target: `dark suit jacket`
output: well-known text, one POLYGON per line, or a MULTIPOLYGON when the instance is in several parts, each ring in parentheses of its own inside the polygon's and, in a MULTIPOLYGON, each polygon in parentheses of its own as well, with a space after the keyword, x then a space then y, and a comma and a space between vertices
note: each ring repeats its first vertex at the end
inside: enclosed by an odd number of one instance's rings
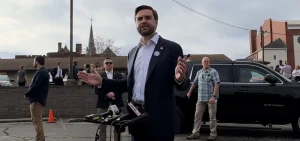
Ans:
MULTIPOLYGON (((116 106, 118 107, 124 107, 124 105, 122 97, 122 92, 120 91, 115 91, 117 90, 111 91, 105 91, 105 89, 101 89, 97 88, 96 87, 95 92, 98 96, 97 104, 96 107, 99 108, 107 108, 109 107, 109 103, 111 100, 112 104, 118 105, 116 106), (113 100, 109 98, 107 98, 106 94, 110 92, 114 92, 115 94, 115 100, 113 100)), ((123 78, 122 74, 115 72, 113 72, 113 79, 123 79, 123 78)), ((100 74, 103 78, 107 78, 107 76, 106 72, 104 72, 100 74)))
MULTIPOLYGON (((55 68, 50 72, 52 76, 52 78, 55 78, 55 76, 57 73, 58 68, 57 67, 55 68)), ((62 70, 62 78, 66 77, 65 76, 65 73, 63 69, 62 70)))
MULTIPOLYGON (((175 80, 175 70, 177 62, 179 56, 183 57, 183 53, 182 49, 180 45, 174 42, 164 39, 160 37, 154 51, 159 51, 161 55, 157 56, 152 55, 150 63, 146 80, 144 103, 145 110, 149 115, 146 122, 134 125, 129 128, 130 132, 134 135, 142 130, 146 133, 158 139, 168 138, 174 136, 179 130, 180 123, 176 109, 176 105, 174 91, 174 86, 180 91, 187 90, 190 84, 190 79, 186 76, 183 82, 179 85, 175 80)), ((107 90, 107 91, 114 90, 128 91, 128 100, 131 101, 133 93, 134 77, 134 64, 135 60, 139 47, 137 46, 130 51, 128 55, 128 72, 127 79, 119 80, 113 80, 103 79, 103 82, 101 88, 107 90)))
POLYGON ((25 96, 29 98, 29 102, 31 103, 34 102, 38 102, 43 106, 47 105, 46 104, 47 99, 48 95, 49 83, 49 78, 50 78, 48 70, 47 70, 43 67, 41 67, 36 73, 33 77, 32 81, 31 82, 28 91, 25 95, 25 96))

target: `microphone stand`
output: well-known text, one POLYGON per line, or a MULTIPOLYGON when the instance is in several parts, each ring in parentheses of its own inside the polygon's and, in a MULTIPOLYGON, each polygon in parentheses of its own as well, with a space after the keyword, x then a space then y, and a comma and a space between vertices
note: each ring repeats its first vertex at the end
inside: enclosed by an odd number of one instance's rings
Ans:
POLYGON ((99 131, 102 124, 100 123, 96 131, 95 140, 96 141, 98 141, 99 137, 100 139, 99 131))

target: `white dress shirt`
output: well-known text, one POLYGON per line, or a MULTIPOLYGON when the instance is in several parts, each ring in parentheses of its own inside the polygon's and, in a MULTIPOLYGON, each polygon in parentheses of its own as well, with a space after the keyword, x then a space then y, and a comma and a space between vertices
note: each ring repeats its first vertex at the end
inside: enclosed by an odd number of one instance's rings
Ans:
POLYGON ((300 76, 300 69, 294 69, 292 73, 293 76, 300 76))
POLYGON ((140 42, 139 45, 139 47, 138 54, 137 54, 134 66, 134 79, 133 96, 132 98, 134 102, 141 104, 145 103, 144 102, 144 98, 146 79, 147 75, 150 61, 154 50, 159 38, 159 36, 157 33, 152 39, 148 41, 146 45, 140 42))
POLYGON ((62 69, 58 67, 57 70, 57 74, 56 72, 55 78, 63 77, 62 73, 62 69))
POLYGON ((107 70, 106 73, 108 79, 113 79, 113 71, 108 72, 107 70))

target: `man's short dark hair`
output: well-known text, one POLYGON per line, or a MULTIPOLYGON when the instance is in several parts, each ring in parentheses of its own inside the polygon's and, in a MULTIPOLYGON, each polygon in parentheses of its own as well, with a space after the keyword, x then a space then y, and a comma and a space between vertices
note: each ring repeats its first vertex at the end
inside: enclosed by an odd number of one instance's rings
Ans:
POLYGON ((73 62, 74 65, 77 65, 78 63, 75 59, 73 62))
POLYGON ((138 6, 135 10, 135 19, 137 14, 137 13, 142 10, 148 9, 152 11, 153 13, 154 18, 157 22, 158 20, 158 14, 156 10, 155 10, 150 6, 144 5, 140 5, 142 6, 138 6))
POLYGON ((35 59, 35 61, 39 63, 40 65, 44 65, 45 63, 45 58, 42 56, 36 56, 35 59))
POLYGON ((112 59, 110 57, 106 57, 105 60, 112 59))
POLYGON ((90 68, 90 64, 85 64, 86 69, 87 68, 90 68))

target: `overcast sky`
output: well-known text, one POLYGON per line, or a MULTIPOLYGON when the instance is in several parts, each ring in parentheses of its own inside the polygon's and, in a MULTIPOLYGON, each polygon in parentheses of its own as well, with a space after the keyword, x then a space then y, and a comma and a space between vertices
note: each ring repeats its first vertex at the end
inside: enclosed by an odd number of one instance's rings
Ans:
MULTIPOLYGON (((136 30, 134 20, 134 9, 138 6, 143 4, 150 5, 158 11, 159 19, 157 32, 163 37, 176 42, 181 45, 185 54, 224 54, 232 59, 243 58, 249 56, 249 31, 238 29, 221 24, 204 17, 181 6, 171 0, 74 0, 74 50, 76 43, 82 43, 83 47, 88 46, 88 41, 91 19, 93 19, 94 36, 102 36, 114 39, 117 45, 121 47, 121 55, 127 55, 128 51, 138 43, 140 36, 136 30)), ((70 0, 1 0, 0 13, 0 58, 13 58, 15 54, 44 54, 57 51, 57 43, 61 42, 69 47, 70 31, 70 24, 69 20, 70 10, 70 0)), ((287 1, 277 0, 182 0, 177 1, 195 10, 219 20, 238 26, 253 29, 258 29, 263 24, 264 20, 271 18, 274 20, 300 20, 299 11, 299 0, 289 0, 287 1)))

